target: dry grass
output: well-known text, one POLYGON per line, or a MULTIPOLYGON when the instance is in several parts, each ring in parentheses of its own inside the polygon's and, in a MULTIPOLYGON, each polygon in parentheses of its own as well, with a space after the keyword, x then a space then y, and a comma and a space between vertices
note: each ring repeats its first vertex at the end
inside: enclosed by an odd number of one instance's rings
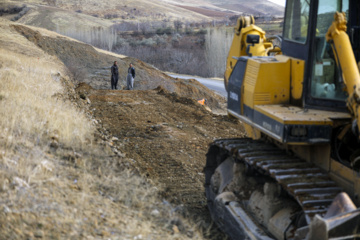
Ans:
MULTIPOLYGON (((211 19, 206 16, 160 1, 134 0, 124 0, 120 1, 114 0, 106 0, 102 1, 92 0, 88 0, 84 1, 80 0, 45 1, 39 0, 27 0, 20 2, 31 6, 39 6, 36 10, 28 14, 24 18, 21 22, 37 26, 43 26, 38 22, 44 19, 37 19, 40 14, 43 18, 50 15, 54 18, 50 18, 53 23, 57 22, 60 26, 65 20, 70 25, 88 26, 91 25, 98 24, 98 26, 104 26, 113 22, 110 20, 103 19, 106 14, 115 14, 118 16, 114 19, 120 20, 133 21, 151 21, 153 20, 160 21, 164 19, 168 19, 172 21, 176 19, 186 19, 192 22, 210 21, 211 19), (87 16, 80 14, 70 14, 78 11, 88 15, 98 15, 100 18, 88 18, 87 16), (41 6, 45 3, 52 8, 46 8, 46 12, 41 6), (69 10, 69 12, 59 11, 59 9, 69 10), (76 19, 77 22, 71 21, 76 19)), ((9 0, 8 3, 16 4, 19 2, 15 0, 9 0)))
MULTIPOLYGON (((47 62, 47 59, 34 59, 30 57, 18 55, 0 48, 0 60, 2 67, 0 74, 0 83, 2 87, 0 91, 2 98, 0 102, 0 115, 7 116, 0 119, 0 128, 4 129, 1 134, 25 136, 30 139, 49 139, 54 138, 65 146, 79 147, 90 141, 92 131, 91 126, 82 114, 78 114, 75 108, 69 107, 69 103, 57 99, 54 95, 63 91, 57 69, 52 68, 52 64, 47 62)), ((17 144, 9 141, 7 144, 17 144)), ((1 137, 7 138, 7 135, 1 137)))
POLYGON ((127 161, 113 154, 106 142, 98 146, 93 139, 94 127, 84 113, 76 109, 75 103, 63 98, 65 89, 62 83, 65 70, 63 64, 57 59, 46 54, 13 30, 7 21, 0 20, 0 96, 0 239, 155 239, 202 239, 201 234, 179 217, 174 208, 166 202, 159 201, 157 188, 129 170, 127 161))

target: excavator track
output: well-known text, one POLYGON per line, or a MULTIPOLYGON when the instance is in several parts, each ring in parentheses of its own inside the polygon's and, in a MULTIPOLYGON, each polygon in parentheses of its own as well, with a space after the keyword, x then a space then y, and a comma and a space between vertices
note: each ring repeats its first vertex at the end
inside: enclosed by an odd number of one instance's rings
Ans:
POLYGON ((334 199, 342 190, 329 176, 326 172, 312 163, 303 160, 297 157, 288 155, 285 151, 280 149, 274 145, 260 140, 254 140, 246 138, 241 139, 221 139, 216 141, 211 144, 207 157, 207 164, 205 168, 206 180, 205 187, 209 188, 211 183, 210 179, 212 174, 214 174, 216 167, 222 163, 228 156, 233 156, 235 163, 240 162, 244 163, 253 170, 263 175, 270 177, 278 183, 298 204, 302 208, 308 225, 316 214, 324 216, 334 199))

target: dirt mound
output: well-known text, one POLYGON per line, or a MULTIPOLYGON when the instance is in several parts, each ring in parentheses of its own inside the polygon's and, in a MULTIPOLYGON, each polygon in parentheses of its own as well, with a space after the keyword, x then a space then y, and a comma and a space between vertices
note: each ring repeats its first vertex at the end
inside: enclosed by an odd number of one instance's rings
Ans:
POLYGON ((20 33, 48 54, 58 57, 67 67, 76 80, 87 83, 95 89, 110 89, 110 68, 114 60, 118 61, 119 73, 119 84, 121 89, 125 89, 128 65, 132 62, 136 70, 136 76, 134 86, 134 90, 148 90, 161 86, 171 92, 175 92, 180 96, 194 99, 195 100, 206 98, 210 108, 217 109, 221 107, 224 103, 224 99, 208 89, 194 79, 184 80, 175 79, 154 68, 148 64, 133 58, 117 58, 113 55, 100 52, 90 45, 86 44, 63 37, 54 37, 45 35, 38 31, 26 26, 20 25, 13 25, 14 29, 20 33))

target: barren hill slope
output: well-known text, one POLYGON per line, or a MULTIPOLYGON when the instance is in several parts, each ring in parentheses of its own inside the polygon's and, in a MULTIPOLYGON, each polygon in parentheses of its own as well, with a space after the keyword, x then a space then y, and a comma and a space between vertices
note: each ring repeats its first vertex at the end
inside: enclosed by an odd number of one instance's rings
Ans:
MULTIPOLYGON (((205 204, 202 169, 204 165, 207 146, 214 138, 242 136, 241 125, 227 118, 210 113, 196 102, 196 94, 209 94, 215 107, 217 98, 194 81, 181 83, 138 61, 102 51, 46 30, 17 24, 0 18, 0 117, 0 215, 0 237, 6 239, 224 239, 222 235, 211 227, 205 204), (135 91, 96 89, 83 82, 76 87, 71 78, 71 65, 63 64, 68 60, 81 64, 93 75, 98 74, 91 68, 110 64, 115 57, 125 69, 130 61, 135 63, 141 77, 149 77, 138 84, 138 89, 148 89, 135 91), (161 87, 154 90, 147 88, 149 82, 159 80, 161 87)), ((90 77, 86 80, 91 85, 98 80, 90 77)), ((101 77, 105 84, 109 79, 101 77)))
POLYGON ((107 27, 115 23, 126 22, 131 22, 142 23, 147 22, 170 23, 176 20, 180 20, 184 22, 209 22, 215 19, 223 19, 238 14, 246 14, 276 16, 283 16, 284 8, 269 1, 257 0, 253 1, 241 0, 225 0, 221 1, 205 0, 198 0, 194 1, 186 0, 157 0, 153 1, 139 0, 127 0, 123 1, 109 0, 102 1, 90 0, 63 0, 59 1, 49 0, 26 0, 21 2, 14 0, 9 0, 0 4, 0 9, 2 6, 27 4, 31 11, 19 20, 22 23, 43 27, 51 30, 64 29, 71 27, 73 29, 81 29, 93 27, 107 27))
POLYGON ((100 20, 89 20, 96 22, 106 21, 112 25, 114 20, 119 21, 134 21, 138 22, 147 21, 171 21, 185 19, 190 22, 210 21, 210 18, 201 14, 171 5, 160 1, 132 0, 126 0, 122 1, 110 0, 99 1, 93 0, 75 0, 48 1, 38 0, 25 0, 20 3, 14 0, 10 0, 2 4, 9 5, 13 4, 17 5, 26 4, 36 12, 39 11, 39 13, 33 13, 33 18, 40 17, 34 15, 39 15, 47 18, 48 21, 62 25, 67 22, 69 24, 77 24, 77 21, 70 21, 73 19, 86 18, 81 15, 84 15, 92 16, 100 20), (78 13, 77 16, 71 16, 70 20, 66 18, 71 15, 71 13, 78 13), (59 13, 54 13, 55 9, 61 10, 59 13))
POLYGON ((250 1, 246 0, 225 0, 221 1, 211 0, 207 0, 216 6, 227 9, 231 9, 236 11, 240 11, 244 13, 251 14, 255 16, 278 16, 283 17, 284 13, 284 7, 280 6, 279 5, 269 1, 259 0, 254 0, 250 1))
MULTIPOLYGON (((256 0, 252 1, 244 0, 220 0, 222 1, 214 0, 194 0, 196 1, 190 0, 161 0, 161 1, 175 5, 186 6, 215 10, 225 12, 230 11, 236 13, 236 12, 244 14, 251 14, 257 16, 261 15, 262 16, 278 16, 282 17, 284 13, 284 7, 278 5, 270 1, 264 0, 256 0)), ((228 12, 228 16, 230 13, 228 12)))

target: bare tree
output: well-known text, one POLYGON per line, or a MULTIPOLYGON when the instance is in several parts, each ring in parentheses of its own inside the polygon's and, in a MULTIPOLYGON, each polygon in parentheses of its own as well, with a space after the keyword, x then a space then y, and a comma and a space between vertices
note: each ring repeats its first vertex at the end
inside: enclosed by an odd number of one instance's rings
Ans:
POLYGON ((174 27, 178 33, 179 29, 181 29, 182 28, 183 22, 179 20, 175 20, 174 23, 174 27))
POLYGON ((206 50, 205 58, 208 64, 208 70, 212 77, 222 77, 224 73, 226 66, 226 61, 233 37, 233 32, 227 31, 227 28, 223 27, 219 28, 208 28, 205 40, 205 44, 206 50))

